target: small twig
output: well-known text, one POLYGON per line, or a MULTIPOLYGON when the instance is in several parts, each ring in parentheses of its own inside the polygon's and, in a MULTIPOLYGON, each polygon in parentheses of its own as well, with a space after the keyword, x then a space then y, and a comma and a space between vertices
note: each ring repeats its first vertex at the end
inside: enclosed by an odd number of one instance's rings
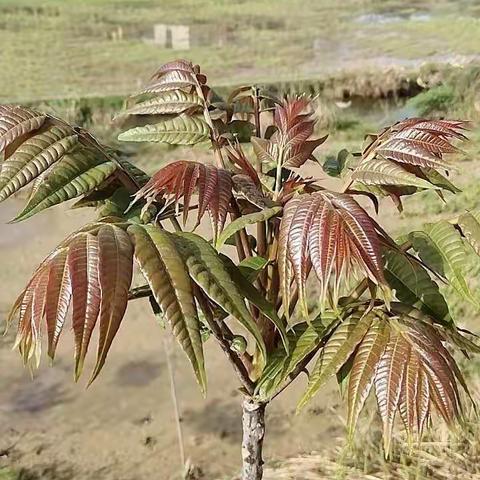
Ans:
POLYGON ((369 282, 368 278, 365 278, 358 284, 349 296, 345 301, 344 303, 347 305, 359 299, 368 288, 369 286, 369 282))
MULTIPOLYGON (((237 374, 243 386, 248 394, 252 395, 255 387, 254 384, 250 378, 246 367, 242 360, 231 348, 231 340, 234 335, 222 319, 216 320, 210 311, 204 309, 205 318, 209 327, 237 374)), ((198 289, 198 287, 194 285, 194 289, 198 289)))
MULTIPOLYGON (((209 325, 215 337, 234 368, 243 386, 250 396, 254 393, 255 386, 250 378, 247 370, 242 360, 231 348, 230 342, 227 341, 223 335, 222 332, 226 325, 222 322, 217 323, 218 328, 212 327, 209 321, 209 325)), ((212 324, 216 324, 215 319, 212 324)))
POLYGON ((182 228, 180 224, 175 216, 173 216, 169 218, 176 232, 181 232, 182 230, 182 228))
MULTIPOLYGON (((252 252, 248 237, 245 229, 244 228, 239 231, 237 236, 235 237, 239 239, 243 253, 241 260, 252 256, 252 252)), ((240 210, 236 201, 233 197, 231 203, 232 208, 231 217, 233 221, 241 216, 240 210)))
POLYGON ((170 381, 170 387, 175 419, 180 458, 182 466, 182 473, 185 469, 186 463, 183 433, 181 423, 178 401, 175 378, 175 373, 171 355, 171 339, 170 335, 163 335, 163 341, 170 381))
MULTIPOLYGON (((267 252, 267 221, 262 222, 258 222, 256 227, 257 235, 257 252, 259 256, 264 257, 267 252)), ((252 87, 253 91, 254 115, 255 133, 256 137, 261 137, 260 101, 258 96, 259 92, 258 86, 252 87)), ((267 268, 259 274, 259 281, 262 293, 265 293, 267 286, 267 268)), ((260 176, 262 173, 262 161, 256 156, 257 159, 256 164, 256 169, 260 176)))
POLYGON ((136 299, 149 297, 152 293, 151 289, 150 289, 149 285, 142 285, 144 286, 136 287, 134 288, 129 291, 128 300, 136 300, 136 299))

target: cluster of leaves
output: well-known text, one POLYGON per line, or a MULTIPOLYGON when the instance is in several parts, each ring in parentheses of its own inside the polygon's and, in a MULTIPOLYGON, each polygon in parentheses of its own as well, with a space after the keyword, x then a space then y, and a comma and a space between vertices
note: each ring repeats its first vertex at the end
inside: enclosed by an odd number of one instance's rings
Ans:
POLYGON ((48 341, 48 355, 53 360, 60 335, 66 320, 70 304, 72 304, 72 325, 75 341, 75 376, 77 380, 80 375, 93 331, 98 321, 101 334, 99 338, 97 360, 92 379, 96 377, 104 364, 107 353, 125 312, 132 278, 132 261, 133 249, 128 236, 123 229, 112 223, 102 222, 86 226, 61 243, 40 265, 30 281, 15 303, 11 316, 18 313, 19 319, 18 333, 16 343, 19 347, 25 362, 33 358, 37 365, 40 361, 42 331, 46 329, 48 341))
POLYGON ((122 181, 126 188, 133 189, 146 180, 143 173, 123 159, 119 159, 112 150, 99 143, 90 133, 79 127, 75 127, 51 115, 41 113, 24 107, 7 105, 0 107, 0 152, 3 156, 0 178, 0 201, 3 201, 27 186, 33 185, 26 205, 13 221, 23 220, 49 207, 94 191, 107 183, 122 181))
POLYGON ((420 190, 433 189, 442 197, 442 190, 455 193, 459 191, 447 178, 449 171, 454 167, 444 158, 445 154, 460 152, 452 143, 452 139, 467 139, 462 132, 469 127, 469 122, 440 120, 431 121, 419 118, 414 118, 402 121, 384 130, 381 134, 371 136, 371 140, 362 153, 361 160, 351 175, 353 189, 365 190, 376 195, 390 196, 401 210, 401 196, 410 194, 420 190))
POLYGON ((400 197, 425 189, 457 191, 446 176, 452 167, 446 156, 459 150, 452 142, 465 139, 466 121, 407 119, 372 137, 356 165, 347 162, 348 152, 343 151, 323 169, 335 176, 347 176, 342 191, 329 191, 312 179, 302 177, 298 167, 315 158, 314 151, 327 137, 316 137, 312 102, 304 97, 278 98, 258 88, 239 87, 225 101, 213 92, 199 67, 183 59, 162 66, 120 117, 140 124, 119 135, 119 140, 160 142, 186 146, 209 141, 213 149, 212 164, 182 161, 167 164, 150 178, 97 142, 91 135, 58 119, 19 107, 0 107, 0 145, 5 153, 0 176, 0 196, 7 196, 28 184, 33 184, 32 196, 17 221, 62 201, 84 195, 77 205, 103 205, 99 219, 70 236, 41 264, 15 304, 9 320, 19 317, 17 343, 26 362, 39 360, 42 331, 46 328, 49 354, 52 358, 71 303, 77 378, 80 374, 93 331, 98 325, 99 343, 92 381, 101 369, 130 299, 149 296, 154 310, 160 311, 188 357, 203 391, 206 387, 202 331, 208 331, 222 347, 241 381, 244 394, 260 402, 269 402, 313 362, 308 387, 300 403, 304 405, 334 374, 347 393, 349 430, 353 432, 360 413, 373 386, 384 425, 385 449, 389 452, 393 425, 398 412, 410 437, 419 437, 435 411, 449 424, 462 415, 460 387, 469 392, 447 344, 468 354, 479 349, 455 324, 439 287, 446 282, 476 306, 478 301, 465 280, 465 252, 480 254, 480 215, 473 211, 408 234, 400 245, 394 242, 355 197, 366 194, 378 206, 377 196, 389 195, 400 206, 400 197), (207 212, 212 220, 213 240, 185 230, 190 210, 198 210, 194 231, 207 212), (314 298, 315 308, 309 310, 307 284, 311 271, 318 278, 319 292, 314 298), (134 258, 147 282, 143 287, 131 289, 134 258), (221 251, 230 244, 236 247, 238 262, 233 261, 221 251))

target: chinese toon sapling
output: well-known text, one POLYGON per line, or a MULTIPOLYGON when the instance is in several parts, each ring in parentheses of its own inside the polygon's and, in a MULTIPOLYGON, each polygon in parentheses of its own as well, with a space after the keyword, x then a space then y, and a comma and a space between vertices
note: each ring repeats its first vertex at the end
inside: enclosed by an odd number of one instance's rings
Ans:
POLYGON ((362 198, 378 207, 378 198, 388 196, 402 209, 401 197, 429 189, 440 195, 458 190, 447 177, 451 166, 449 155, 459 152, 457 144, 466 139, 467 122, 416 118, 404 120, 367 139, 363 154, 353 157, 340 152, 338 162, 327 161, 323 171, 344 179, 344 189, 328 190, 317 180, 302 177, 300 166, 315 160, 314 151, 327 139, 316 135, 313 102, 301 95, 281 98, 256 87, 239 87, 223 100, 209 86, 198 65, 181 59, 162 66, 119 116, 138 125, 118 135, 121 141, 164 143, 183 146, 210 143, 212 162, 174 161, 159 169, 151 178, 112 149, 98 142, 91 134, 56 117, 19 106, 0 106, 0 149, 3 153, 0 175, 0 200, 4 200, 26 186, 32 186, 26 205, 13 221, 21 221, 49 207, 77 198, 76 206, 95 206, 99 218, 64 239, 38 267, 12 308, 7 324, 17 321, 16 345, 27 364, 39 365, 43 335, 52 360, 66 320, 70 317, 74 334, 75 378, 79 379, 94 330, 98 331, 97 359, 89 382, 101 372, 130 300, 149 296, 154 311, 159 311, 190 362, 201 390, 207 392, 203 344, 210 335, 219 345, 234 369, 243 395, 243 480, 261 480, 265 407, 303 372, 309 372, 309 383, 298 405, 301 409, 334 375, 342 386, 348 406, 348 432, 351 436, 368 395, 375 395, 383 425, 385 453, 389 455, 395 419, 400 418, 410 439, 420 439, 424 428, 437 416, 450 425, 462 416, 462 397, 469 392, 450 349, 476 353, 479 349, 455 323, 438 285, 448 282, 465 300, 479 306, 464 277, 467 250, 480 255, 480 214, 474 211, 426 225, 423 230, 409 233, 397 244, 364 208, 362 198), (132 289, 134 260, 145 278, 146 285, 132 289), (208 216, 212 233, 203 237, 194 231, 208 216), (309 292, 308 278, 317 278, 318 287, 309 292), (222 253, 231 245, 236 249, 236 255, 222 253))

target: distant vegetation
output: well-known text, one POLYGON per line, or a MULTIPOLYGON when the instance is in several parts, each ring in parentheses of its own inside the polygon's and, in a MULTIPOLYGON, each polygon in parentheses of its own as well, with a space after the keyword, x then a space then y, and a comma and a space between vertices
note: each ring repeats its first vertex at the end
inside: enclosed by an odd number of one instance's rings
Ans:
POLYGON ((93 0, 86 2, 3 0, 0 6, 0 42, 2 49, 0 60, 0 101, 26 101, 42 99, 121 95, 135 90, 140 80, 153 71, 158 64, 177 56, 194 58, 212 72, 211 80, 214 85, 325 77, 346 69, 367 71, 397 67, 406 70, 416 69, 424 61, 462 63, 477 55, 480 42, 479 9, 475 1, 450 2, 445 0, 415 2, 346 0, 340 3, 327 0, 163 0, 159 2, 152 0, 121 1, 93 0), (191 25, 192 37, 190 50, 174 50, 151 43, 154 24, 191 25))

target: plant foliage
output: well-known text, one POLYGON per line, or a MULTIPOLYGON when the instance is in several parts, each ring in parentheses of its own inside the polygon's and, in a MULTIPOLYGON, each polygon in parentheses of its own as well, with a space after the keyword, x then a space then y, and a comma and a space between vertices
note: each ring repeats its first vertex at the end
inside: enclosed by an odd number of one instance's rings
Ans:
POLYGON ((343 189, 329 190, 316 180, 303 177, 299 167, 312 160, 327 136, 317 135, 312 101, 304 96, 279 98, 256 87, 239 87, 225 100, 212 91, 198 65, 180 59, 161 67, 118 117, 139 124, 119 135, 120 141, 147 141, 190 146, 208 141, 212 148, 211 164, 178 160, 161 168, 150 178, 87 132, 55 117, 18 106, 0 106, 0 148, 3 153, 0 174, 0 201, 29 186, 32 190, 24 210, 15 218, 17 222, 59 203, 81 196, 75 206, 96 206, 100 218, 71 235, 42 262, 15 303, 8 322, 18 321, 17 345, 25 361, 39 364, 43 331, 52 359, 66 321, 71 317, 75 346, 75 377, 79 378, 94 330, 98 332, 97 361, 90 381, 99 375, 130 300, 149 296, 155 311, 159 310, 190 362, 202 391, 207 390, 202 331, 208 331, 217 341, 236 370, 244 395, 253 401, 269 402, 310 366, 309 382, 299 406, 306 404, 328 380, 335 377, 346 391, 349 433, 353 432, 369 394, 374 392, 384 427, 385 452, 389 453, 395 419, 400 417, 409 437, 419 439, 435 415, 450 425, 463 414, 462 399, 469 392, 450 349, 456 348, 467 354, 479 349, 456 325, 442 292, 445 283, 478 308, 479 299, 466 280, 466 255, 480 255, 480 215, 475 211, 427 225, 420 231, 410 232, 400 244, 391 239, 361 202, 365 194, 378 206, 377 196, 390 196, 400 208, 402 197, 427 189, 456 192, 456 187, 447 179, 469 123, 449 120, 407 119, 371 137, 355 165, 343 149, 335 163, 324 164, 324 172, 346 179, 343 189), (194 233, 208 211, 213 227, 213 240, 194 233), (134 259, 145 279, 145 286, 131 289, 134 259), (187 231, 189 213, 196 210, 195 231, 187 231), (308 279, 315 276, 320 285, 313 294, 308 279))

